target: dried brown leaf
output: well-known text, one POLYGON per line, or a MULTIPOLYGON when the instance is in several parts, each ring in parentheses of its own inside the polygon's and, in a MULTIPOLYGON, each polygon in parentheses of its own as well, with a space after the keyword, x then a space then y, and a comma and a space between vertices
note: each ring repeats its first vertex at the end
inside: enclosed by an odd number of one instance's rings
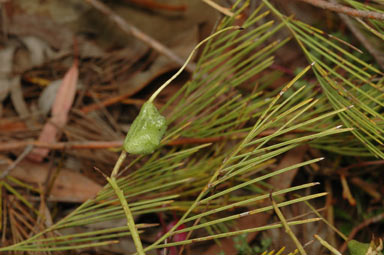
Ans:
MULTIPOLYGON (((56 137, 58 132, 58 128, 62 128, 66 124, 68 117, 68 113, 74 100, 75 95, 76 91, 76 87, 78 78, 78 69, 77 62, 75 62, 65 75, 61 84, 57 92, 54 103, 52 107, 52 116, 50 120, 46 123, 39 137, 38 141, 40 142, 51 143, 56 141, 56 137)), ((35 148, 29 156, 30 159, 40 162, 48 155, 50 149, 42 148, 35 148)))

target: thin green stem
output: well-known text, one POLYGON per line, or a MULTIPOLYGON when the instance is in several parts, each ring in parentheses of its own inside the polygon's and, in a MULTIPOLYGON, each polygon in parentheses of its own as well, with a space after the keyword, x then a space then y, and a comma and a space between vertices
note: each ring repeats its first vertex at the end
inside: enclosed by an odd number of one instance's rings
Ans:
POLYGON ((148 101, 151 102, 155 101, 154 100, 160 92, 174 80, 185 68, 188 64, 192 58, 197 49, 203 45, 203 44, 211 39, 216 36, 226 31, 236 29, 241 29, 241 27, 237 26, 231 26, 220 30, 201 41, 200 43, 196 45, 190 54, 182 67, 168 80, 152 94, 148 101))
MULTIPOLYGON (((125 199, 123 191, 118 187, 115 177, 112 176, 111 178, 107 178, 107 180, 111 186, 114 190, 124 210, 125 216, 126 214, 127 223, 133 239, 137 252, 140 255, 145 255, 145 253, 142 245, 141 240, 139 235, 134 221, 133 216, 129 208, 129 206, 127 200, 125 199)), ((119 159, 116 164, 116 166, 119 162, 119 159)))
POLYGON ((284 216, 278 207, 275 201, 272 196, 272 192, 270 195, 270 198, 272 202, 273 207, 277 215, 281 221, 283 226, 284 226, 286 232, 291 238, 297 247, 301 255, 307 255, 307 254, 303 247, 295 235, 292 231, 284 216))
POLYGON ((112 178, 116 177, 121 166, 126 157, 126 151, 123 149, 114 167, 112 172, 111 177, 112 178))
POLYGON ((140 255, 145 255, 145 254, 141 241, 140 237, 135 224, 134 219, 128 204, 127 200, 126 200, 123 192, 119 187, 115 178, 118 174, 118 172, 122 164, 126 157, 127 153, 123 150, 120 155, 114 167, 110 178, 106 178, 116 194, 122 206, 127 220, 127 224, 132 236, 137 252, 140 255))
POLYGON ((319 236, 316 234, 313 236, 325 247, 334 254, 337 255, 341 255, 343 254, 338 251, 338 249, 337 251, 334 247, 324 240, 319 236))

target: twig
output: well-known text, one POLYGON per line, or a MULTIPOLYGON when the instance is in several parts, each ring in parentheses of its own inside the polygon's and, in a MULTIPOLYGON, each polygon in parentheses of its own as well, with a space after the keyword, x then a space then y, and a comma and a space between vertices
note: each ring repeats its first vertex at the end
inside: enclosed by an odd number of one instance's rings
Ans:
MULTIPOLYGON (((31 140, 33 141, 18 141, 14 142, 0 143, 0 151, 8 151, 21 148, 32 145, 35 147, 43 148, 47 148, 51 150, 79 149, 99 149, 116 148, 122 146, 124 140, 106 141, 92 141, 70 142, 63 142, 47 143, 31 140)), ((166 145, 173 146, 179 145, 194 144, 201 144, 215 142, 224 140, 229 139, 239 139, 244 137, 242 134, 237 136, 225 136, 202 138, 181 138, 173 140, 167 142, 166 145)))
POLYGON ((0 176, 0 180, 7 176, 11 170, 17 166, 17 164, 19 164, 32 150, 34 146, 31 144, 30 144, 26 146, 24 150, 12 164, 8 166, 8 168, 2 172, 0 176))
POLYGON ((384 165, 384 160, 376 160, 374 161, 364 161, 354 164, 350 165, 346 167, 342 168, 339 170, 338 171, 339 174, 345 174, 347 176, 349 175, 348 170, 354 168, 362 168, 366 166, 377 165, 384 165))
POLYGON ((342 185, 342 194, 343 198, 348 200, 348 201, 351 206, 355 206, 356 205, 356 201, 353 196, 350 190, 348 183, 344 174, 341 174, 340 177, 340 181, 342 185))
MULTIPOLYGON (((28 141, 16 141, 0 143, 0 151, 8 151, 23 148, 29 145, 33 145, 34 147, 38 147, 47 148, 51 150, 78 149, 98 149, 115 148, 123 146, 123 140, 107 141, 93 141, 63 142, 47 143, 41 142, 34 140, 28 141)), ((200 138, 180 138, 173 140, 168 141, 165 145, 172 146, 194 144, 202 144, 222 141, 227 140, 241 139, 245 137, 248 133, 240 133, 235 135, 227 136, 223 136, 200 138)), ((273 134, 277 130, 271 129, 260 133, 257 137, 262 137, 267 136, 273 134)), ((290 134, 306 132, 302 130, 295 130, 291 132, 287 132, 290 134)))
POLYGON ((297 238, 292 231, 287 222, 284 216, 278 207, 272 196, 272 193, 270 193, 270 199, 272 203, 274 209, 277 215, 281 221, 283 226, 284 226, 286 232, 291 238, 295 244, 299 251, 301 255, 307 255, 307 254, 303 247, 297 238))
POLYGON ((372 197, 373 197, 375 201, 382 201, 382 196, 379 191, 381 190, 377 190, 375 186, 373 186, 360 178, 356 177, 354 177, 351 179, 351 183, 352 183, 368 194, 372 197))
POLYGON ((29 145, 33 145, 35 147, 48 148, 52 150, 76 149, 99 149, 112 148, 122 146, 124 140, 114 141, 93 141, 71 142, 63 142, 47 143, 41 142, 34 140, 30 141, 21 141, 4 143, 0 143, 0 151, 7 151, 16 149, 23 148, 29 145))
POLYGON ((124 103, 128 104, 132 104, 140 106, 141 106, 147 101, 140 99, 138 99, 126 98, 132 95, 131 91, 130 93, 123 94, 105 99, 105 100, 98 103, 91 104, 83 107, 79 110, 84 114, 86 114, 93 111, 100 109, 102 106, 105 107, 109 106, 122 101, 124 103))
POLYGON ((139 5, 147 8, 156 9, 160 9, 170 11, 185 11, 186 9, 186 5, 170 5, 163 3, 157 2, 153 0, 128 0, 128 2, 131 2, 137 5, 139 5))
POLYGON ((384 69, 384 63, 383 54, 373 46, 373 45, 361 31, 356 27, 351 18, 344 14, 339 13, 340 17, 354 35, 367 50, 375 59, 378 64, 384 69))
MULTIPOLYGON (((114 12, 108 7, 104 4, 97 0, 83 0, 91 4, 95 8, 101 12, 106 15, 122 30, 126 33, 132 35, 154 49, 161 54, 165 55, 174 62, 181 66, 186 62, 178 56, 174 54, 171 50, 159 42, 143 32, 134 26, 126 22, 122 17, 118 15, 114 12)), ((192 72, 196 69, 195 64, 189 63, 186 68, 188 71, 192 72)))
POLYGON ((104 115, 106 119, 116 132, 119 132, 121 130, 118 124, 114 118, 111 115, 108 111, 105 106, 103 106, 99 100, 95 95, 93 92, 90 92, 91 95, 96 104, 99 105, 99 108, 104 115))
POLYGON ((346 6, 335 3, 328 2, 323 0, 297 0, 300 1, 305 2, 318 7, 329 10, 355 17, 374 19, 380 20, 384 20, 384 14, 376 12, 370 11, 359 10, 346 6))
POLYGON ((233 15, 235 14, 228 9, 223 7, 216 3, 211 0, 201 0, 210 6, 223 14, 227 16, 231 17, 235 16, 233 15))
POLYGON ((129 206, 127 200, 126 200, 123 192, 119 187, 115 178, 117 175, 121 165, 126 157, 126 152, 123 150, 114 167, 110 178, 107 177, 107 180, 115 192, 123 208, 127 220, 127 224, 131 233, 136 249, 137 253, 140 255, 145 255, 145 254, 141 241, 140 237, 135 224, 133 216, 129 208, 129 206))

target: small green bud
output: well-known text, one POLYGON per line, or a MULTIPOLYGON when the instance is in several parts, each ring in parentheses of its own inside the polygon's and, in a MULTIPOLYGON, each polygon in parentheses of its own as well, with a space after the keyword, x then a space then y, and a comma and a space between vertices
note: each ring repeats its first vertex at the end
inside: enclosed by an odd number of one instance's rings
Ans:
POLYGON ((158 111, 152 102, 146 102, 142 107, 139 114, 133 122, 128 132, 123 145, 125 151, 132 154, 148 154, 152 153, 158 147, 163 136, 166 130, 166 119, 158 111))

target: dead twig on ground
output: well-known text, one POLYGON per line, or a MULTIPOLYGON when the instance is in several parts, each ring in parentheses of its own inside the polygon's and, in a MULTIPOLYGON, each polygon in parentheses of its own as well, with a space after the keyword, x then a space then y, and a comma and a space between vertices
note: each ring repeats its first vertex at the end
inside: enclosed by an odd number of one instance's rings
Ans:
POLYGON ((232 17, 233 17, 234 13, 232 12, 228 9, 223 7, 216 3, 211 0, 201 0, 204 2, 221 13, 227 16, 232 17))
POLYGON ((71 142, 62 142, 46 143, 33 140, 31 141, 20 141, 4 143, 0 143, 0 151, 6 151, 23 148, 29 145, 33 145, 34 147, 43 148, 47 148, 51 150, 77 149, 99 149, 112 148, 122 146, 124 140, 114 141, 93 141, 71 142))
MULTIPOLYGON (((33 146, 39 148, 46 148, 52 150, 77 149, 103 149, 121 147, 124 140, 106 141, 92 141, 70 142, 63 142, 47 143, 31 140, 33 141, 20 141, 4 143, 0 143, 0 151, 7 151, 22 148, 28 146, 33 146)), ((166 145, 174 146, 178 145, 193 144, 202 144, 206 143, 215 142, 226 139, 232 139, 229 137, 222 136, 220 137, 196 138, 181 138, 169 141, 166 145)), ((243 136, 239 136, 239 138, 243 136)))
POLYGON ((128 0, 128 2, 130 2, 140 6, 152 9, 166 10, 169 11, 186 11, 186 5, 171 5, 154 1, 155 0, 128 0))
POLYGON ((384 160, 376 160, 372 161, 365 161, 350 165, 340 169, 338 172, 340 174, 345 174, 346 176, 349 175, 348 171, 353 168, 361 168, 367 166, 380 165, 384 165, 384 160))
POLYGON ((340 17, 354 35, 356 38, 367 50, 375 59, 378 64, 384 69, 384 57, 382 52, 377 49, 376 48, 368 39, 358 27, 354 24, 353 19, 344 14, 339 13, 340 17))
MULTIPOLYGON (((161 54, 164 55, 174 62, 181 66, 184 64, 185 60, 184 60, 178 56, 171 50, 159 42, 132 25, 125 21, 122 17, 118 15, 114 12, 108 7, 104 4, 97 0, 83 0, 91 4, 95 8, 101 12, 106 15, 122 30, 126 33, 132 35, 154 49, 161 54)), ((195 69, 195 64, 189 63, 186 68, 189 72, 193 72, 195 69)))
MULTIPOLYGON (((124 140, 106 141, 88 141, 66 142, 62 142, 46 143, 33 140, 27 141, 16 141, 6 142, 0 143, 0 151, 8 151, 23 148, 29 145, 33 145, 34 147, 47 148, 51 150, 78 149, 99 149, 116 148, 122 146, 124 140)), ((235 135, 229 136, 223 136, 200 138, 180 138, 168 141, 165 145, 172 146, 194 144, 200 144, 211 143, 226 140, 241 139, 245 137, 248 133, 240 133, 235 135)), ((262 137, 267 136, 272 134, 277 130, 271 129, 260 133, 257 137, 262 137)), ((306 132, 302 130, 294 130, 289 134, 300 133, 306 132)))
POLYGON ((84 114, 88 114, 90 112, 97 110, 101 108, 101 106, 106 107, 122 101, 123 103, 127 104, 131 104, 139 106, 141 106, 147 101, 140 99, 134 99, 128 98, 131 94, 131 92, 130 92, 119 95, 110 97, 98 103, 91 104, 83 107, 79 110, 84 114))
POLYGON ((320 8, 333 11, 351 16, 363 18, 375 19, 380 20, 384 20, 384 14, 376 12, 370 11, 359 10, 346 6, 335 3, 328 2, 323 0, 297 0, 300 1, 305 2, 320 8))
POLYGON ((34 146, 33 144, 28 144, 25 148, 24 150, 12 164, 8 166, 8 168, 3 171, 0 175, 0 180, 7 176, 13 168, 15 168, 19 162, 21 162, 32 150, 34 146))

